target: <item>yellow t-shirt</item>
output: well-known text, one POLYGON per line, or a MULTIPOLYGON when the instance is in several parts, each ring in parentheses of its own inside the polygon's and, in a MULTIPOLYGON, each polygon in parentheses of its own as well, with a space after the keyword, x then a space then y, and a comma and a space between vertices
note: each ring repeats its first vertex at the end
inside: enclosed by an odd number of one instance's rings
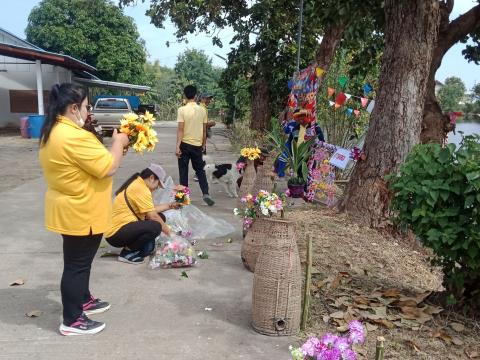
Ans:
POLYGON ((39 158, 48 188, 45 197, 45 226, 49 230, 60 234, 82 236, 91 234, 100 234, 108 229, 111 215, 111 204, 112 178, 107 175, 112 165, 113 159, 112 155, 98 140, 92 133, 79 127, 66 117, 59 116, 57 124, 53 128, 46 144, 40 147, 39 158))
POLYGON ((184 133, 183 137, 182 142, 192 145, 197 146, 202 146, 203 142, 203 128, 207 121, 207 115, 206 111, 203 107, 199 105, 194 102, 190 102, 183 106, 178 109, 177 122, 180 123, 184 123, 184 133))
MULTIPOLYGON (((129 202, 136 214, 140 219, 144 220, 146 213, 156 210, 153 201, 152 193, 141 177, 137 177, 126 189, 129 202)), ((124 190, 114 198, 111 227, 105 234, 107 238, 112 236, 123 226, 129 223, 138 221, 137 217, 132 212, 125 201, 124 190)))

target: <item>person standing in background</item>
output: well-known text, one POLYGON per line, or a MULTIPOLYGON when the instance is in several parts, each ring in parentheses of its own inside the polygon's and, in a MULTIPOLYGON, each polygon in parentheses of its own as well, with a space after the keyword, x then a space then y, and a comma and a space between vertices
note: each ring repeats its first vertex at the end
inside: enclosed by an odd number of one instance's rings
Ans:
POLYGON ((215 203, 209 194, 209 188, 208 183, 204 169, 203 153, 206 147, 207 119, 207 114, 206 110, 195 102, 197 91, 196 86, 189 85, 184 88, 184 95, 186 100, 186 104, 178 109, 177 121, 178 125, 177 130, 176 155, 178 159, 179 176, 181 185, 188 187, 188 178, 189 164, 191 159, 193 169, 197 176, 203 196, 203 200, 207 205, 211 206, 215 203))
POLYGON ((69 83, 54 85, 50 92, 46 119, 40 137, 39 159, 48 188, 45 197, 45 225, 48 230, 61 234, 63 241, 63 253, 64 265, 61 283, 61 295, 63 307, 63 322, 58 329, 62 335, 81 335, 98 333, 106 327, 104 323, 91 320, 87 315, 103 312, 110 308, 110 304, 92 296, 89 289, 89 283, 91 266, 104 232, 108 230, 111 214, 112 176, 119 167, 124 149, 129 143, 128 136, 114 131, 112 136, 113 144, 109 152, 91 132, 82 128, 91 108, 88 102, 86 90, 80 86, 69 83))

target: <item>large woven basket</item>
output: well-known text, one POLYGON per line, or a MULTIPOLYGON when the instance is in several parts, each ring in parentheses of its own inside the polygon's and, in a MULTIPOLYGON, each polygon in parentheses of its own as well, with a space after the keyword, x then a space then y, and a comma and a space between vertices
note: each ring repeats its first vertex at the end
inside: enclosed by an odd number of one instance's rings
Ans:
POLYGON ((301 310, 301 268, 296 239, 294 223, 286 220, 266 218, 268 229, 268 236, 263 239, 255 268, 252 301, 252 326, 258 333, 274 336, 287 336, 297 334, 300 328, 301 310))
POLYGON ((241 250, 241 258, 244 265, 249 271, 254 272, 261 245, 264 239, 270 236, 270 230, 269 228, 270 224, 267 218, 258 217, 260 218, 255 219, 251 227, 247 230, 246 234, 243 239, 241 250))
POLYGON ((274 157, 266 155, 264 160, 263 165, 257 167, 257 174, 254 183, 252 187, 252 194, 257 194, 260 190, 264 190, 270 192, 273 190, 274 184, 273 178, 271 176, 273 165, 274 157))
POLYGON ((244 206, 240 201, 240 199, 250 193, 252 193, 252 188, 256 178, 256 172, 254 164, 254 161, 250 160, 247 160, 247 165, 244 172, 241 184, 239 191, 239 196, 238 207, 241 208, 244 206))

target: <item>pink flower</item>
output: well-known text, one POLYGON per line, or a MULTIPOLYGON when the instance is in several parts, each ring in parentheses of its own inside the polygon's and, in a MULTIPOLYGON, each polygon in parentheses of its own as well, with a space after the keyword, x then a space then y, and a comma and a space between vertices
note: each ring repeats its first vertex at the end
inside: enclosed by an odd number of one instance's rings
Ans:
POLYGON ((240 162, 236 164, 236 168, 238 172, 239 170, 239 172, 245 168, 246 166, 247 165, 243 162, 240 162))
POLYGON ((340 337, 338 338, 337 338, 334 344, 334 348, 335 347, 343 352, 344 350, 349 349, 350 349, 350 345, 349 341, 346 338, 340 337))
POLYGON ((321 342, 327 346, 329 347, 333 347, 335 343, 335 342, 338 338, 339 337, 330 333, 326 333, 321 339, 321 342))
POLYGON ((290 191, 288 188, 285 192, 285 196, 290 197, 291 196, 290 191))
POLYGON ((317 360, 342 360, 342 355, 340 350, 336 348, 330 348, 332 349, 327 349, 323 351, 319 354, 317 356, 317 360))
POLYGON ((357 320, 353 320, 348 324, 349 332, 349 338, 348 336, 349 341, 353 344, 357 344, 362 343, 365 341, 365 333, 362 323, 357 320))
POLYGON ((355 360, 357 359, 357 355, 356 354, 353 350, 349 349, 345 349, 347 350, 342 351, 341 355, 341 359, 344 360, 355 360))
POLYGON ((317 338, 313 337, 312 337, 308 339, 301 348, 302 351, 304 355, 306 355, 312 357, 316 355, 316 349, 315 347, 318 342, 319 344, 319 340, 317 338))

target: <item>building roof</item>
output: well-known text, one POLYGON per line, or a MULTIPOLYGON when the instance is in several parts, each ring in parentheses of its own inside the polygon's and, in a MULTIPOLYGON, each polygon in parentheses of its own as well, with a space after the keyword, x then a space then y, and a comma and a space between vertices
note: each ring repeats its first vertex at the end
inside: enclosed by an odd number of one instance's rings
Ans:
POLYGON ((43 63, 59 66, 69 69, 75 70, 96 72, 96 68, 72 57, 66 55, 45 51, 39 48, 33 48, 1 43, 0 44, 0 55, 34 61, 39 60, 43 63))
MULTIPOLYGON (((2 32, 6 34, 8 36, 14 39, 14 41, 15 41, 22 44, 23 45, 28 48, 31 48, 39 50, 44 50, 39 47, 17 36, 12 33, 1 27, 0 28, 0 33, 2 32)), ((14 42, 12 45, 16 45, 14 42)))
POLYGON ((92 87, 107 88, 113 88, 123 90, 129 90, 135 92, 141 92, 150 91, 151 87, 149 86, 136 85, 132 84, 118 82, 106 81, 98 79, 89 79, 77 77, 74 77, 73 80, 80 83, 86 84, 92 87))

